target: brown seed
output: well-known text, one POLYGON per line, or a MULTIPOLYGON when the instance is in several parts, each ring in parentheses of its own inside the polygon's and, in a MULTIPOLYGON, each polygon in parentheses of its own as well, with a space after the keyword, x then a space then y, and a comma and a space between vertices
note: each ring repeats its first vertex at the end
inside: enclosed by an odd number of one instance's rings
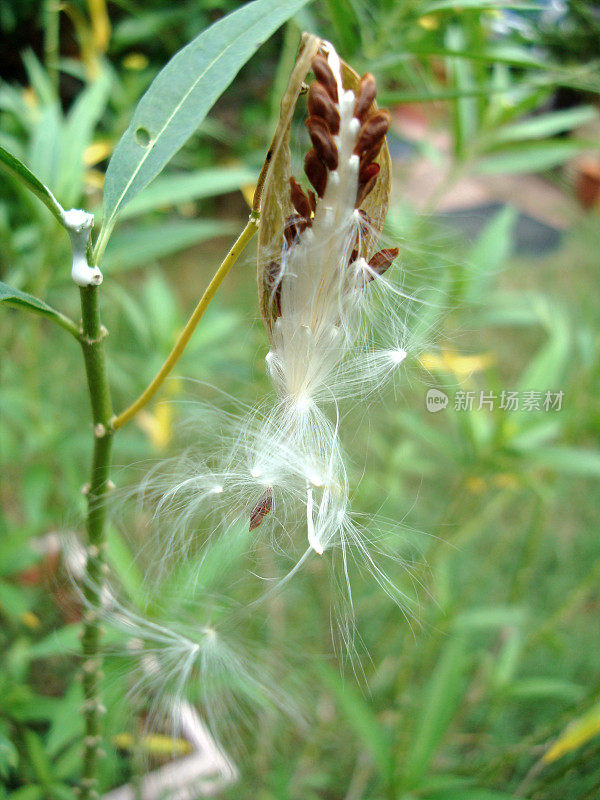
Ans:
POLYGON ((318 196, 323 198, 327 182, 327 168, 320 159, 314 149, 311 149, 305 157, 304 164, 305 173, 318 196))
POLYGON ((365 183, 358 185, 357 195, 355 204, 355 208, 358 208, 371 191, 375 185, 377 178, 377 174, 373 174, 365 183))
POLYGON ((385 136, 389 128, 391 120, 389 113, 385 110, 380 110, 370 115, 362 127, 353 153, 360 155, 371 148, 385 136))
POLYGON ((310 203, 308 198, 301 187, 292 176, 289 180, 290 184, 290 192, 292 204, 300 216, 306 219, 310 219, 311 212, 310 203))
POLYGON ((271 512, 272 508, 273 496, 272 490, 269 486, 260 498, 252 510, 250 517, 249 531, 253 530, 261 524, 265 517, 271 512))
POLYGON ((310 87, 309 91, 307 104, 309 115, 323 118, 327 124, 332 134, 336 134, 339 132, 340 120, 339 112, 324 86, 318 82, 313 82, 310 87))
POLYGON ((328 127, 323 118, 312 116, 307 119, 305 123, 310 135, 313 146, 319 157, 329 170, 335 170, 338 165, 338 152, 328 127))
POLYGON ((375 163, 368 163, 363 165, 362 165, 359 171, 358 181, 359 185, 367 183, 372 177, 377 176, 380 170, 379 164, 375 163))
POLYGON ((367 73, 361 77, 357 92, 357 98, 354 109, 354 117, 358 118, 363 123, 365 118, 375 99, 376 93, 376 85, 375 80, 372 74, 367 73))
POLYGON ((376 182, 380 169, 379 163, 371 163, 369 164, 365 164, 360 168, 358 180, 357 197, 355 207, 359 207, 374 186, 376 182))
POLYGON ((328 94, 334 103, 338 104, 338 93, 337 82, 333 73, 326 59, 323 56, 317 55, 311 60, 311 66, 316 78, 325 88, 328 94))
POLYGON ((398 248, 387 248, 375 253, 369 261, 369 265, 376 274, 381 275, 388 269, 398 254, 399 250, 398 248))
POLYGON ((366 150, 361 154, 360 159, 359 172, 362 168, 362 167, 374 161, 377 157, 385 141, 385 137, 381 137, 381 138, 375 141, 371 147, 366 150))

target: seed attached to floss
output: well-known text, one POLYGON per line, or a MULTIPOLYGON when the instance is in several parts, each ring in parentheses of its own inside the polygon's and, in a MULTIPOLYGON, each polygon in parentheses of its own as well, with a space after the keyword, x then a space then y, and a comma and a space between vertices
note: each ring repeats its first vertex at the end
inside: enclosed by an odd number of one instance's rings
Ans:
POLYGON ((250 517, 249 530, 252 531, 262 523, 264 519, 272 510, 273 496, 272 489, 269 487, 263 494, 252 510, 250 517))
MULTIPOLYGON (((384 274, 398 255, 398 248, 387 248, 378 252, 373 256, 371 258, 368 263, 373 273, 380 276, 384 274)), ((373 280, 374 276, 374 275, 370 273, 367 280, 373 280)))

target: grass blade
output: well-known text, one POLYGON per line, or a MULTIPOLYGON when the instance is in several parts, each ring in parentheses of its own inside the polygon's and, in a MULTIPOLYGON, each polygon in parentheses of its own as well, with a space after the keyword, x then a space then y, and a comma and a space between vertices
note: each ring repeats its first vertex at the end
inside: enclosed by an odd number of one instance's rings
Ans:
POLYGON ((417 786, 424 775, 456 712, 464 690, 464 676, 466 665, 467 651, 464 637, 458 635, 448 641, 430 681, 422 709, 406 764, 406 778, 408 787, 417 786))
POLYGON ((392 751, 392 743, 384 729, 379 723, 372 709, 362 696, 350 685, 344 683, 340 675, 330 667, 322 663, 318 665, 319 675, 327 687, 334 693, 341 711, 355 733, 363 744, 367 748, 385 780, 391 781, 393 766, 392 751))

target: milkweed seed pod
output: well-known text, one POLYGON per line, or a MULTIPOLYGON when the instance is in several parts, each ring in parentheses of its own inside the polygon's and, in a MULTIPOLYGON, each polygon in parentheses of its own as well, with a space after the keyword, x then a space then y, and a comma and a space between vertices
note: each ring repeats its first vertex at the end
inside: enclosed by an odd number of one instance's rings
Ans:
MULTIPOLYGON (((328 308, 336 300, 342 304, 338 317, 343 320, 343 307, 350 296, 383 267, 382 255, 376 256, 374 266, 369 264, 388 209, 390 189, 390 159, 385 137, 390 121, 388 112, 377 109, 375 80, 369 73, 361 77, 340 59, 331 44, 309 34, 304 33, 295 67, 281 105, 280 121, 269 156, 269 167, 264 186, 258 249, 259 272, 258 277, 260 310, 272 342, 277 321, 294 313, 303 302, 304 319, 314 331, 322 320, 321 311, 327 324, 332 318, 328 308), (311 187, 306 193, 292 175, 289 141, 292 118, 307 75, 311 69, 316 77, 308 89, 306 125, 313 145, 305 157, 305 174, 311 187), (306 260, 305 268, 296 275, 292 271, 302 259, 306 260), (295 303, 294 290, 304 286, 300 303, 295 303), (363 280, 352 281, 351 274, 363 270, 363 280)), ((390 264, 398 251, 383 251, 390 264)))
MULTIPOLYGON (((377 109, 375 80, 369 73, 361 77, 339 58, 331 43, 305 33, 281 108, 280 122, 268 157, 269 165, 264 185, 258 248, 259 305, 271 344, 266 360, 280 402, 272 417, 279 420, 282 440, 299 451, 319 477, 316 482, 307 476, 306 506, 309 543, 320 553, 346 518, 347 484, 335 427, 321 414, 320 403, 337 402, 336 389, 344 375, 343 361, 360 337, 362 313, 370 282, 381 277, 397 255, 397 248, 374 251, 387 213, 390 189, 390 159, 385 138, 391 120, 387 111, 377 109), (292 118, 310 70, 315 75, 306 93, 307 116, 306 124, 312 145, 304 160, 304 188, 292 173, 289 141, 292 118), (315 519, 322 522, 322 533, 315 531, 315 519), (312 495, 315 488, 319 491, 319 500, 312 495)), ((252 519, 255 527, 266 504, 261 500, 252 519)))

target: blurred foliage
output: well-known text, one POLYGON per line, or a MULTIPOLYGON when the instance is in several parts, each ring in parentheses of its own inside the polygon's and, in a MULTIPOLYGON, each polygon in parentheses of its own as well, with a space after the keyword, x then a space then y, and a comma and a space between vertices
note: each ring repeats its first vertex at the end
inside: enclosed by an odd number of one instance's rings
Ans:
MULTIPOLYGON (((402 262, 407 293, 427 291, 437 300, 419 322, 433 346, 394 389, 365 408, 346 409, 345 430, 358 509, 381 512, 391 521, 389 543, 401 559, 393 576, 417 600, 408 619, 354 567, 354 599, 360 639, 352 668, 330 656, 332 593, 323 560, 297 576, 273 602, 266 626, 255 620, 247 630, 267 660, 281 652, 322 654, 300 660, 308 727, 302 729, 266 708, 244 736, 239 783, 223 796, 269 800, 324 798, 430 800, 585 800, 600 795, 599 658, 600 515, 598 506, 600 395, 598 344, 600 230, 597 215, 577 214, 558 251, 542 257, 514 255, 516 211, 507 207, 493 216, 473 243, 447 229, 433 215, 419 216, 400 190, 388 222, 390 236, 406 242, 402 262), (454 410, 452 399, 458 391, 565 391, 561 411, 454 410), (424 396, 429 386, 445 391, 452 400, 442 414, 427 413, 424 396)), ((165 172, 129 206, 106 251, 103 313, 109 332, 110 375, 117 408, 122 408, 153 378, 224 249, 247 211, 241 190, 253 183, 303 27, 332 39, 347 59, 379 78, 382 104, 426 103, 431 123, 451 132, 447 190, 461 174, 540 172, 562 186, 557 167, 591 146, 588 137, 566 135, 598 115, 591 101, 597 78, 598 28, 594 3, 573 2, 552 22, 552 4, 478 2, 324 0, 308 6, 262 48, 165 172), (554 109, 559 88, 568 87, 573 107, 554 109)), ((0 565, 0 799, 70 798, 81 767, 80 691, 76 676, 80 609, 61 565, 57 535, 81 527, 83 501, 76 500, 89 459, 88 431, 79 424, 87 412, 78 348, 48 321, 4 308, 0 317, 0 444, 2 461, 0 565)), ((0 143, 26 163, 65 204, 98 208, 106 160, 129 121, 132 108, 166 60, 215 18, 241 4, 219 0, 181 4, 120 0, 111 4, 70 2, 60 11, 60 81, 53 73, 52 4, 0 2, 0 26, 22 52, 19 66, 7 47, 1 56, 0 143)), ((128 465, 163 456, 186 436, 187 400, 214 397, 212 386, 250 404, 268 389, 259 363, 266 341, 256 313, 254 271, 248 255, 210 308, 177 370, 161 397, 117 437, 116 465, 128 465)), ((0 205, 0 279, 75 317, 78 298, 68 281, 68 241, 49 213, 16 182, 3 178, 0 205)), ((123 700, 131 686, 124 665, 108 660, 105 671, 106 725, 102 785, 105 790, 129 779, 140 763, 120 742, 137 729, 123 700)), ((134 604, 140 599, 127 540, 113 529, 109 561, 134 604)), ((232 558, 231 585, 249 567, 243 552, 232 558)), ((260 574, 277 573, 279 566, 266 556, 260 574)), ((183 563, 170 585, 188 586, 183 563)), ((444 164, 444 154, 429 150, 428 156, 444 164)))

